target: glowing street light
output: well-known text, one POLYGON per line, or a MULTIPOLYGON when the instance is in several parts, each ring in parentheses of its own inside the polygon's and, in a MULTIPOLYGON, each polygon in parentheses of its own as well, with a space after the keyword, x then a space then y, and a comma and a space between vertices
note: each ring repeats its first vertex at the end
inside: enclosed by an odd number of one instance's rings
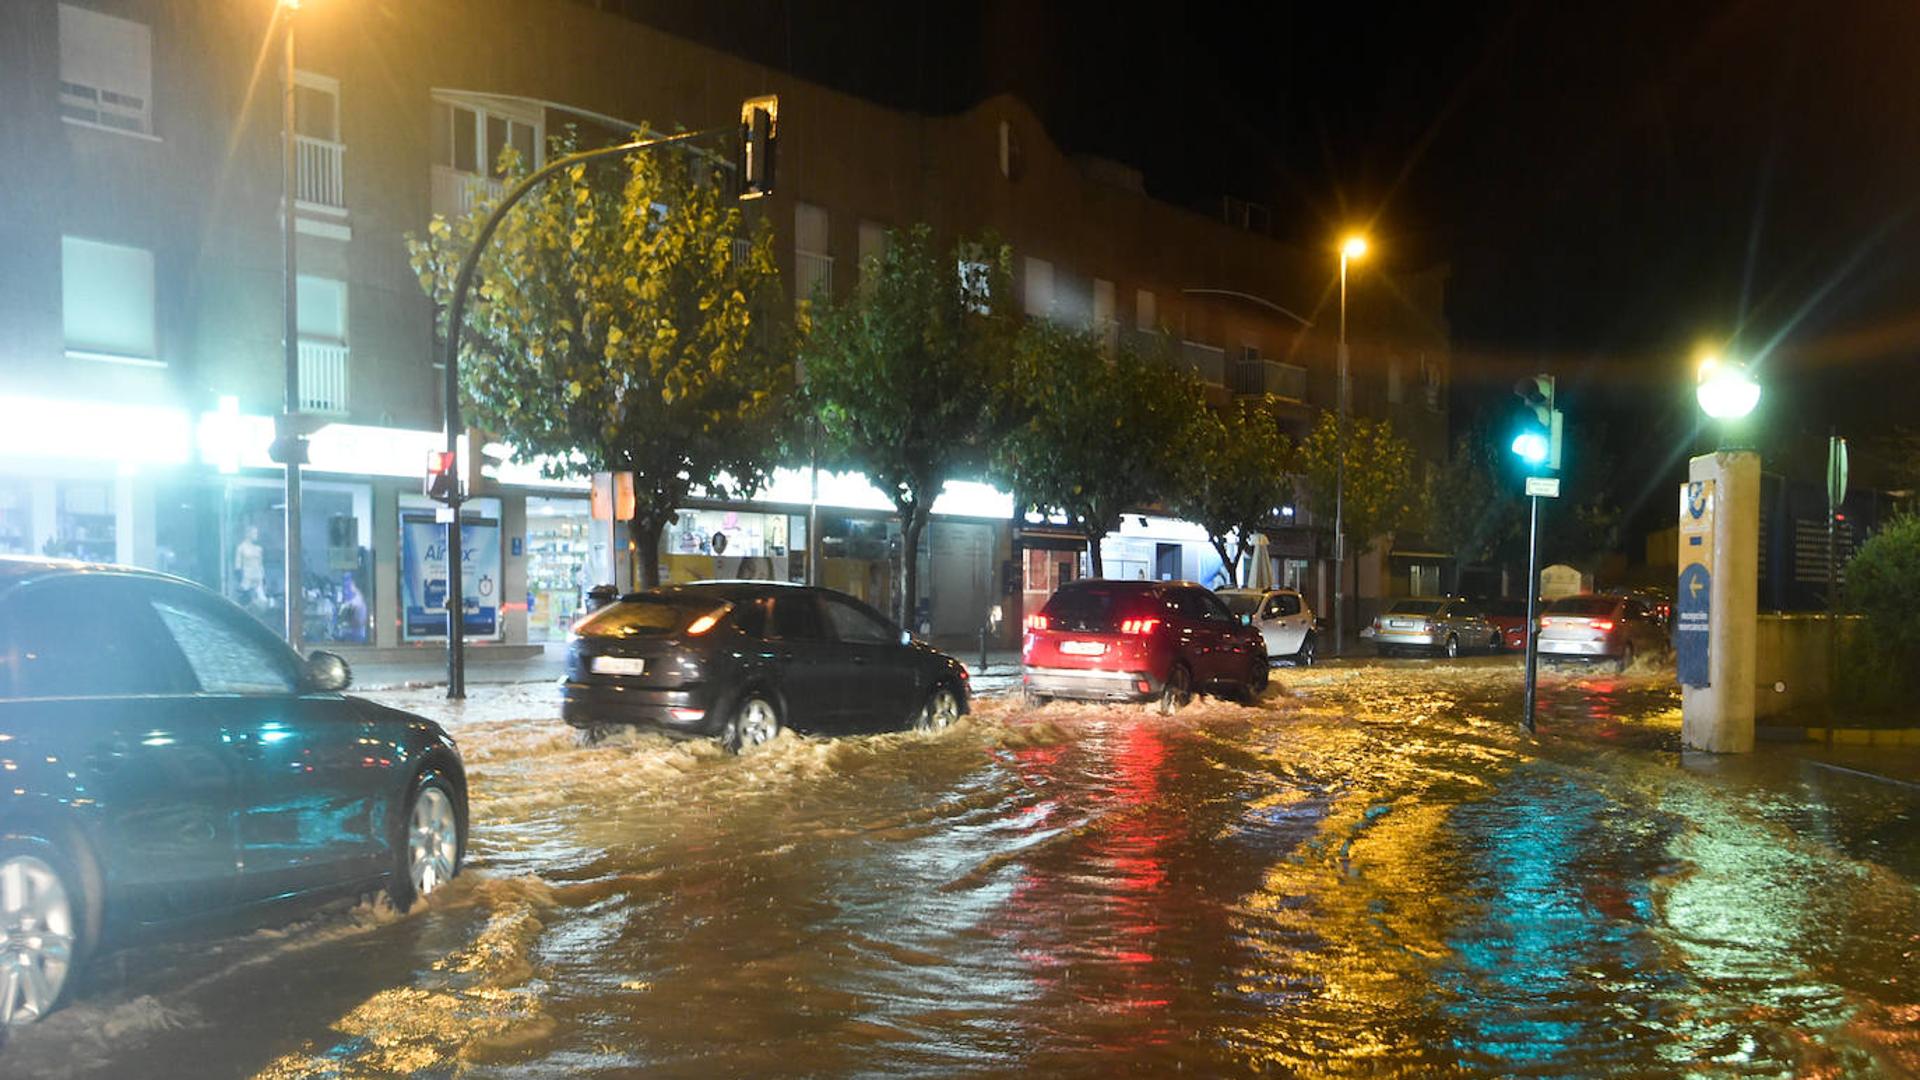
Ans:
POLYGON ((1723 360, 1715 355, 1708 355, 1700 362, 1697 374, 1696 399, 1702 411, 1715 420, 1734 421, 1746 417, 1757 405, 1762 390, 1743 365, 1723 360))
POLYGON ((1343 259, 1351 259, 1356 260, 1364 256, 1368 249, 1368 241, 1364 236, 1356 234, 1346 238, 1342 244, 1341 251, 1343 259))

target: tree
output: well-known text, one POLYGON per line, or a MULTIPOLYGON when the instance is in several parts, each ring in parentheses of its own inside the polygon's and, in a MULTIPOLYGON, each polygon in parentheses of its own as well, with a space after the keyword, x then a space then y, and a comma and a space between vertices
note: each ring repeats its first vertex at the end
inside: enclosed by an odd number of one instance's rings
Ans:
MULTIPOLYGON (((1903 689, 1920 684, 1920 625, 1913 615, 1920 602, 1920 516, 1900 514, 1889 519, 1879 531, 1869 538, 1846 564, 1844 597, 1847 610, 1864 615, 1864 627, 1852 637, 1856 664, 1865 663, 1865 680, 1903 689)), ((1849 690, 1866 700, 1874 700, 1876 695, 1849 690)))
POLYGON ((918 605, 918 547, 933 504, 948 480, 983 462, 994 414, 995 390, 1015 326, 1005 307, 1011 296, 1010 252, 995 243, 964 244, 952 253, 937 246, 927 225, 889 234, 883 253, 862 267, 862 288, 839 304, 825 303, 815 315, 803 349, 807 396, 828 456, 860 469, 892 500, 900 523, 903 546, 900 596, 902 625, 912 625, 918 605))
POLYGON ((1173 363, 1162 339, 1148 349, 1126 340, 1109 359, 1098 337, 1037 319, 1026 322, 1014 347, 1014 366, 1004 407, 1014 420, 995 457, 995 472, 1009 484, 1024 508, 1064 513, 1087 541, 1092 574, 1103 574, 1100 542, 1125 511, 1149 504, 1175 489, 1178 449, 1189 442, 1188 427, 1206 412, 1204 392, 1195 375, 1173 363))
MULTIPOLYGON (((793 383, 784 328, 772 313, 783 312, 769 229, 762 223, 742 252, 734 241, 745 236, 741 214, 717 171, 678 150, 630 155, 616 185, 581 164, 552 177, 509 211, 480 262, 461 353, 460 390, 477 424, 542 462, 549 476, 595 471, 633 472, 636 536, 644 585, 659 583, 658 538, 695 487, 727 497, 750 495, 766 478, 793 383)), ((456 222, 435 217, 425 238, 408 237, 411 260, 422 286, 445 311, 457 270, 487 214, 483 204, 456 222)))
POLYGON ((1189 430, 1189 443, 1181 461, 1180 478, 1169 497, 1170 509, 1180 517, 1203 527, 1222 562, 1229 581, 1238 584, 1238 566, 1251 554, 1258 529, 1273 519, 1276 508, 1293 500, 1293 482, 1288 470, 1293 451, 1274 414, 1263 402, 1249 400, 1197 417, 1189 430), (1229 538, 1238 541, 1230 549, 1229 538))
MULTIPOLYGON (((1344 532, 1357 540, 1355 553, 1365 553, 1377 536, 1418 523, 1422 493, 1414 474, 1414 451, 1409 444, 1395 434, 1389 421, 1348 418, 1344 444, 1345 473, 1341 499, 1344 532)), ((1323 412, 1299 447, 1299 464, 1316 518, 1330 524, 1334 517, 1336 478, 1342 455, 1336 415, 1323 412)))

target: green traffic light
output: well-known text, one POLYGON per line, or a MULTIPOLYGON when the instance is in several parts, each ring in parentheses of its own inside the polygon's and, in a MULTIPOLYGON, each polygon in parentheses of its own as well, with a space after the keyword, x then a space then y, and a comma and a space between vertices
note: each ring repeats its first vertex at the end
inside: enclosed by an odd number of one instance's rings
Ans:
POLYGON ((1549 442, 1546 436, 1536 431, 1522 431, 1511 443, 1511 451, 1530 464, 1537 465, 1546 461, 1549 455, 1549 442))

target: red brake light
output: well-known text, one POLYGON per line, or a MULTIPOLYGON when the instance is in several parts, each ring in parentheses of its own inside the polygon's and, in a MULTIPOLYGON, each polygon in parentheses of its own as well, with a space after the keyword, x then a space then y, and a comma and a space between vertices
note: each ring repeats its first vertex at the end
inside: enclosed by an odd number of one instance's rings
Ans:
POLYGON ((1121 632, 1126 634, 1143 635, 1153 632, 1159 624, 1160 620, 1156 616, 1123 620, 1121 624, 1121 632))
POLYGON ((1591 629, 1602 631, 1611 631, 1614 627, 1614 621, 1609 619, 1595 619, 1590 621, 1589 625, 1591 629))
POLYGON ((1048 625, 1048 620, 1046 616, 1042 614, 1029 615, 1025 620, 1025 628, 1030 631, 1041 630, 1047 629, 1048 625))
POLYGON ((1542 630, 1547 627, 1548 621, 1547 617, 1541 617, 1539 621, 1539 626, 1542 630))

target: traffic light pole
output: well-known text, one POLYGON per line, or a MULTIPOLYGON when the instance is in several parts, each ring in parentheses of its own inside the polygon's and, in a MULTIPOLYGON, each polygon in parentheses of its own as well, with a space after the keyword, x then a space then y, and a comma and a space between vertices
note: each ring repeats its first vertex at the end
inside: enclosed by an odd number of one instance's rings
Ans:
MULTIPOLYGON (((508 211, 534 188, 554 174, 578 164, 736 132, 732 126, 633 140, 619 145, 560 156, 520 180, 494 205, 460 264, 450 303, 444 358, 446 426, 446 451, 456 454, 463 429, 459 393, 459 352, 467 299, 481 256, 508 211)), ((448 699, 464 699, 464 584, 460 507, 465 498, 456 479, 448 499, 450 518, 447 524, 448 699)))
POLYGON ((1524 721, 1528 733, 1535 732, 1539 620, 1539 581, 1538 546, 1540 496, 1530 495, 1527 589, 1527 612, 1525 660, 1524 721))

